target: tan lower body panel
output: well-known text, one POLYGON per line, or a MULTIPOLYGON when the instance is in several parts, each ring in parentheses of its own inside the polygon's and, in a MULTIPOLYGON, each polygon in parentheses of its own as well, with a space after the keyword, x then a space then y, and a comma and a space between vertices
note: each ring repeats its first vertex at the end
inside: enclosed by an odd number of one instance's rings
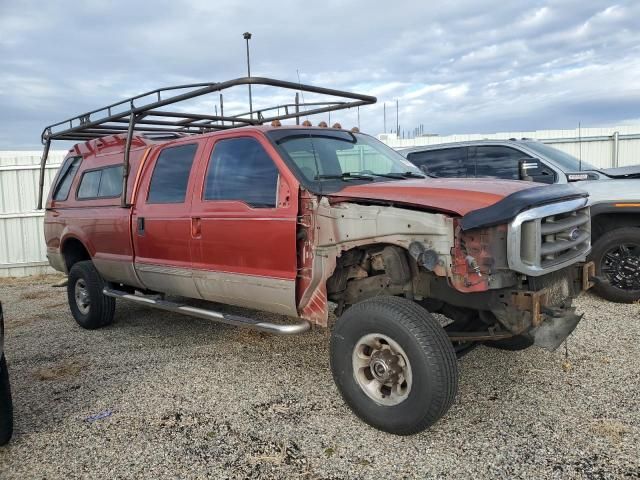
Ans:
POLYGON ((298 317, 295 301, 295 280, 281 279, 230 273, 194 270, 193 273, 196 286, 202 297, 206 300, 229 304, 298 317))
POLYGON ((62 272, 66 273, 66 264, 63 255, 56 250, 52 249, 47 249, 47 258, 51 267, 56 270, 62 272))
POLYGON ((97 270, 104 279, 111 282, 120 283, 134 287, 143 288, 142 284, 136 273, 133 263, 130 261, 96 256, 92 260, 97 270))
POLYGON ((290 280, 231 273, 180 268, 158 265, 136 263, 136 270, 146 288, 160 292, 249 308, 298 317, 295 301, 295 280, 290 280))

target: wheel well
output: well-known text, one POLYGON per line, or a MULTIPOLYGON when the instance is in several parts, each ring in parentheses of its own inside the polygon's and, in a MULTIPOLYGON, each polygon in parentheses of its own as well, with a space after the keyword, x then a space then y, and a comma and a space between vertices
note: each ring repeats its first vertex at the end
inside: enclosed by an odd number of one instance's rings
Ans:
POLYGON ((408 252, 402 247, 386 244, 362 245, 346 251, 339 257, 333 274, 327 281, 327 288, 328 298, 340 305, 346 303, 348 305, 377 294, 383 289, 389 294, 400 294, 404 293, 413 275, 408 252), (355 281, 360 285, 357 291, 349 292, 347 286, 355 281), (376 279, 381 279, 385 285, 380 284, 376 279))
POLYGON ((604 213, 598 214, 592 217, 592 242, 594 243, 603 234, 615 229, 625 227, 640 227, 640 213, 634 212, 627 213, 604 213))
POLYGON ((87 260, 91 260, 91 257, 88 251, 83 244, 79 240, 74 238, 70 238, 64 242, 62 252, 67 270, 67 272, 71 270, 72 266, 77 262, 87 260))

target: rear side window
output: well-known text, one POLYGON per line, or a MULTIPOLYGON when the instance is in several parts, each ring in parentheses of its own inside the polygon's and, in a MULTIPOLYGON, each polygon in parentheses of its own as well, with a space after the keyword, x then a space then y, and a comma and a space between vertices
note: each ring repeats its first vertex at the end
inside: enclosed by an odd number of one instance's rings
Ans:
POLYGON ((530 156, 512 148, 500 146, 479 146, 471 149, 475 151, 475 155, 470 154, 470 156, 474 156, 476 165, 476 177, 493 177, 503 179, 519 179, 519 160, 530 156))
POLYGON ((106 198, 112 198, 120 196, 122 189, 122 185, 123 165, 116 165, 88 171, 84 172, 78 189, 77 198, 80 199, 106 198))
POLYGON ((53 200, 62 201, 67 200, 73 180, 81 163, 82 157, 68 157, 65 161, 60 171, 59 178, 52 196, 53 200))
POLYGON ((433 176, 440 177, 473 177, 475 173, 472 165, 469 164, 467 157, 467 147, 460 147, 458 148, 452 148, 436 150, 429 150, 421 152, 415 152, 408 154, 407 158, 415 165, 426 173, 433 176))
POLYGON ((197 148, 197 144, 189 144, 173 147, 169 147, 162 150, 156 162, 150 184, 147 203, 182 203, 185 199, 191 169, 197 148))
POLYGON ((204 200, 231 200, 242 201, 253 207, 260 208, 272 208, 276 206, 277 194, 278 172, 272 160, 259 142, 251 138, 239 138, 219 141, 215 146, 212 154, 207 174, 204 200))

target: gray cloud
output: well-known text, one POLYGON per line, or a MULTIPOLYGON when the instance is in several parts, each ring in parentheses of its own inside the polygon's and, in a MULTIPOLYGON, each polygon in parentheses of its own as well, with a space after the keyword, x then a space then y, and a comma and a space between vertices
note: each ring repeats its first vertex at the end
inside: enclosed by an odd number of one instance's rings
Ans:
MULTIPOLYGON (((364 130, 376 134, 383 130, 382 102, 388 103, 388 129, 395 124, 395 99, 400 99, 400 123, 406 131, 422 123, 429 132, 454 133, 573 127, 580 121, 585 125, 611 124, 640 116, 640 35, 636 23, 640 13, 638 2, 564 1, 536 2, 426 2, 336 1, 314 2, 204 1, 182 2, 159 1, 140 3, 116 1, 1 2, 0 12, 0 149, 39 147, 39 134, 45 125, 143 91, 177 83, 221 80, 245 75, 244 41, 240 35, 246 30, 252 31, 252 73, 295 81, 299 70, 302 81, 378 95, 380 104, 360 110, 361 125, 364 130)), ((353 111, 333 115, 345 125, 357 122, 357 113, 353 111)), ((242 109, 243 95, 229 97, 229 105, 242 109)), ((266 102, 267 92, 257 92, 257 102, 266 102)))

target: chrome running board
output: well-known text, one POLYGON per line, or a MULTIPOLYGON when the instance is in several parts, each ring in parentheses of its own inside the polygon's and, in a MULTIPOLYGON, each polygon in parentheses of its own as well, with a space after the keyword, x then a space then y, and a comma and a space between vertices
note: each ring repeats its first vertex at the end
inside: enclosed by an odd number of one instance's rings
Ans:
POLYGON ((292 335, 302 333, 310 329, 310 323, 305 319, 293 324, 279 324, 261 321, 241 316, 226 314, 204 309, 167 301, 149 296, 132 294, 114 289, 104 288, 104 295, 118 299, 122 299, 159 309, 214 321, 235 326, 245 327, 280 335, 292 335))

